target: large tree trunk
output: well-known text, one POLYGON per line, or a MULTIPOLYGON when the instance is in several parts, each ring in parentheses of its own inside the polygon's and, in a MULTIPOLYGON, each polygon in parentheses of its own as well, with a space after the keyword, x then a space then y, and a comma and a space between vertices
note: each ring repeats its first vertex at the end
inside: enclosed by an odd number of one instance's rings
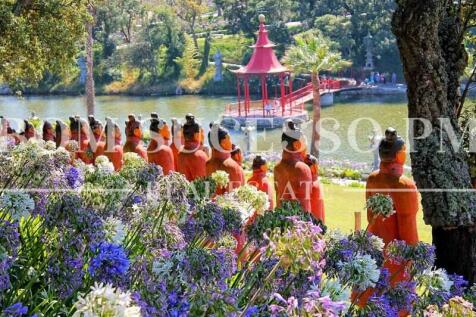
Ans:
MULTIPOLYGON (((421 193, 425 222, 433 227, 433 241, 437 251, 437 266, 445 268, 450 272, 461 274, 471 281, 476 281, 476 235, 472 233, 474 229, 476 214, 476 195, 470 191, 472 187, 465 154, 461 149, 453 149, 447 130, 442 129, 440 118, 447 118, 457 137, 462 137, 457 121, 456 110, 460 102, 459 81, 467 61, 464 47, 458 40, 458 33, 461 29, 451 0, 396 0, 398 6, 394 14, 392 24, 397 40, 404 69, 404 73, 408 86, 408 102, 409 118, 422 118, 430 121, 432 130, 430 135, 423 139, 415 139, 412 145, 412 174, 421 193)), ((411 132, 416 137, 423 135, 424 125, 417 121, 411 132)))
POLYGON ((94 18, 95 14, 94 12, 94 8, 92 4, 88 4, 88 11, 92 17, 92 21, 88 21, 87 26, 86 54, 86 66, 87 70, 86 85, 85 89, 86 91, 86 101, 87 111, 88 115, 94 115, 95 99, 95 91, 93 71, 93 32, 94 18))
POLYGON ((320 85, 318 73, 312 73, 311 78, 312 76, 313 94, 313 122, 312 131, 311 150, 311 154, 318 158, 319 156, 320 131, 321 106, 320 99, 320 85))

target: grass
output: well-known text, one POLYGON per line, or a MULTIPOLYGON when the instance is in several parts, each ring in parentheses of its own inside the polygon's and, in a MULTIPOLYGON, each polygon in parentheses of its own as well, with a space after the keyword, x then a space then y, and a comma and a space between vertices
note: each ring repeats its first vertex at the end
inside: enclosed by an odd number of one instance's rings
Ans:
MULTIPOLYGON (((321 183, 324 190, 324 201, 326 217, 326 225, 331 229, 338 229, 344 233, 349 233, 354 230, 355 220, 354 212, 361 211, 361 225, 364 230, 367 225, 366 210, 364 210, 365 202, 365 188, 354 186, 344 186, 330 183, 326 178, 321 178, 321 183)), ((428 243, 432 242, 431 227, 426 225, 423 220, 423 214, 421 204, 417 216, 417 227, 420 240, 428 243)), ((245 175, 246 180, 252 175, 248 170, 245 175)), ((272 175, 269 179, 271 184, 273 181, 272 175)))
MULTIPOLYGON (((358 211, 362 211, 362 227, 364 230, 367 225, 366 212, 364 209, 365 203, 365 189, 342 186, 334 184, 323 184, 324 190, 324 199, 326 215, 326 225, 332 229, 338 229, 345 233, 349 232, 354 229, 354 212, 358 211)), ((431 227, 424 224, 422 209, 420 206, 417 216, 417 226, 420 240, 431 244, 431 227)))

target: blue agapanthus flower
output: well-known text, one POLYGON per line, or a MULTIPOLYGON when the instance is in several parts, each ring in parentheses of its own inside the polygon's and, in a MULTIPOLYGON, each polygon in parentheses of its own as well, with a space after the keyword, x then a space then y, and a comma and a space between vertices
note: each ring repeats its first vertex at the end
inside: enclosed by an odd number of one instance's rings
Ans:
POLYGON ((83 183, 83 178, 79 169, 76 168, 71 166, 65 173, 65 177, 69 186, 74 189, 80 187, 83 183))
POLYGON ((20 317, 25 316, 28 312, 28 307, 24 306, 21 302, 18 302, 8 307, 4 310, 3 311, 0 316, 3 317, 20 317))
POLYGON ((450 290, 451 294, 451 297, 455 297, 460 296, 458 297, 463 297, 464 294, 469 283, 463 278, 465 277, 455 274, 452 274, 448 275, 449 278, 453 283, 450 290))
POLYGON ((121 246, 105 242, 103 242, 95 245, 91 248, 95 255, 91 260, 89 268, 89 273, 98 281, 106 283, 113 283, 122 280, 129 268, 130 262, 125 251, 121 246))

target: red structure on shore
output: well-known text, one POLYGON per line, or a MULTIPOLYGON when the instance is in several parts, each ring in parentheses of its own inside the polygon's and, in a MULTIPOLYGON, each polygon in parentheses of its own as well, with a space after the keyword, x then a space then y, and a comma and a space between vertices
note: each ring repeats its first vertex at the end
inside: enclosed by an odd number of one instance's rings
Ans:
MULTIPOLYGON (((256 44, 252 46, 254 50, 253 54, 248 64, 235 71, 237 78, 237 103, 227 105, 222 121, 223 124, 230 127, 243 126, 250 122, 260 128, 281 128, 284 121, 289 118, 297 118, 305 121, 308 117, 307 112, 304 107, 305 102, 312 100, 312 85, 308 84, 302 88, 293 92, 292 81, 292 73, 284 66, 280 63, 275 54, 273 48, 276 46, 269 39, 265 24, 265 16, 260 14, 259 19, 260 25, 256 44), (250 91, 250 79, 259 78, 261 89, 261 100, 251 100, 250 91), (270 97, 270 93, 268 87, 268 79, 272 77, 277 77, 279 81, 279 85, 274 87, 274 97, 270 97)), ((333 87, 334 83, 330 83, 330 81, 323 81, 321 84, 322 88, 329 89, 337 89, 341 87, 333 87)))

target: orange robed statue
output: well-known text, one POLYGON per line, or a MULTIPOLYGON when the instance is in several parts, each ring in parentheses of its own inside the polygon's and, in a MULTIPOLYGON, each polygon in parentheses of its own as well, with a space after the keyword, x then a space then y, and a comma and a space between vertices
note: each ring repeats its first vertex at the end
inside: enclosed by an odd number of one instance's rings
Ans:
POLYGON ((274 172, 277 201, 277 206, 281 206, 281 201, 290 200, 294 200, 299 201, 303 210, 311 212, 311 202, 312 176, 310 168, 303 160, 302 152, 305 147, 305 142, 303 134, 301 130, 293 120, 286 120, 284 124, 284 130, 282 136, 283 151, 281 161, 275 167, 274 172))
POLYGON ((136 120, 135 116, 131 113, 128 117, 128 121, 125 122, 126 124, 125 132, 126 136, 126 142, 123 148, 124 153, 133 152, 137 154, 141 157, 147 162, 147 152, 143 145, 142 140, 142 130, 140 121, 136 120))
POLYGON ((89 146, 91 151, 93 152, 94 159, 94 163, 97 157, 104 154, 106 143, 104 140, 104 129, 103 125, 101 121, 95 119, 93 115, 88 116, 89 125, 91 129, 92 133, 92 138, 90 138, 89 146))
POLYGON ((186 114, 186 121, 182 128, 182 134, 184 138, 184 145, 178 155, 178 172, 184 174, 187 180, 192 181, 198 178, 206 176, 206 164, 208 157, 201 149, 201 126, 196 122, 195 117, 191 114, 186 114))
MULTIPOLYGON (((371 210, 368 210, 367 215, 369 223, 368 231, 381 238, 387 246, 392 240, 401 240, 411 245, 417 244, 419 240, 417 231, 416 216, 418 209, 418 195, 415 183, 410 179, 403 175, 403 169, 406 158, 406 148, 404 140, 397 134, 396 130, 392 128, 388 128, 385 132, 385 137, 381 142, 379 146, 379 155, 381 160, 380 169, 372 173, 367 180, 366 195, 367 200, 370 196, 377 194, 391 195, 396 213, 385 219, 381 216, 375 217, 371 210)), ((391 278, 390 284, 395 285, 400 282, 408 280, 409 276, 405 273, 405 264, 389 263, 388 261, 383 264, 389 271, 391 278)), ((365 305, 368 299, 372 294, 374 290, 370 289, 359 297, 359 305, 365 305)), ((407 316, 407 312, 402 311, 399 316, 407 316)))
POLYGON ((172 149, 168 145, 171 135, 170 134, 170 130, 165 120, 160 119, 156 113, 152 113, 151 116, 150 130, 151 134, 151 141, 147 149, 148 157, 148 162, 153 163, 157 165, 162 167, 164 176, 170 173, 175 171, 174 157, 172 149))
POLYGON ((325 223, 325 214, 323 194, 322 187, 318 179, 319 169, 318 162, 317 158, 309 154, 308 154, 305 159, 306 164, 310 167, 312 176, 312 181, 313 181, 312 185, 311 196, 311 212, 314 217, 319 220, 325 223))
POLYGON ((272 187, 269 183, 267 176, 268 167, 265 159, 259 155, 254 158, 252 166, 253 173, 251 177, 248 179, 247 183, 255 187, 259 190, 266 193, 268 196, 268 200, 270 205, 269 209, 271 210, 274 209, 273 195, 272 191, 272 187))
POLYGON ((115 170, 118 171, 122 168, 123 162, 123 148, 121 144, 122 142, 121 137, 122 139, 121 131, 120 127, 109 118, 106 118, 106 122, 105 133, 106 136, 105 147, 103 155, 105 155, 113 165, 115 170))
POLYGON ((81 159, 85 164, 90 164, 94 163, 94 154, 90 148, 89 131, 89 127, 88 122, 78 116, 68 118, 70 122, 71 140, 77 142, 79 146, 79 150, 76 154, 76 158, 81 159))
POLYGON ((244 185, 244 175, 242 167, 235 161, 231 157, 232 145, 231 138, 228 131, 222 127, 217 123, 211 123, 210 126, 211 129, 208 136, 210 147, 212 148, 211 157, 206 164, 206 172, 208 177, 209 176, 218 170, 227 172, 229 176, 229 184, 228 188, 217 188, 217 194, 222 194, 227 191, 244 185))

